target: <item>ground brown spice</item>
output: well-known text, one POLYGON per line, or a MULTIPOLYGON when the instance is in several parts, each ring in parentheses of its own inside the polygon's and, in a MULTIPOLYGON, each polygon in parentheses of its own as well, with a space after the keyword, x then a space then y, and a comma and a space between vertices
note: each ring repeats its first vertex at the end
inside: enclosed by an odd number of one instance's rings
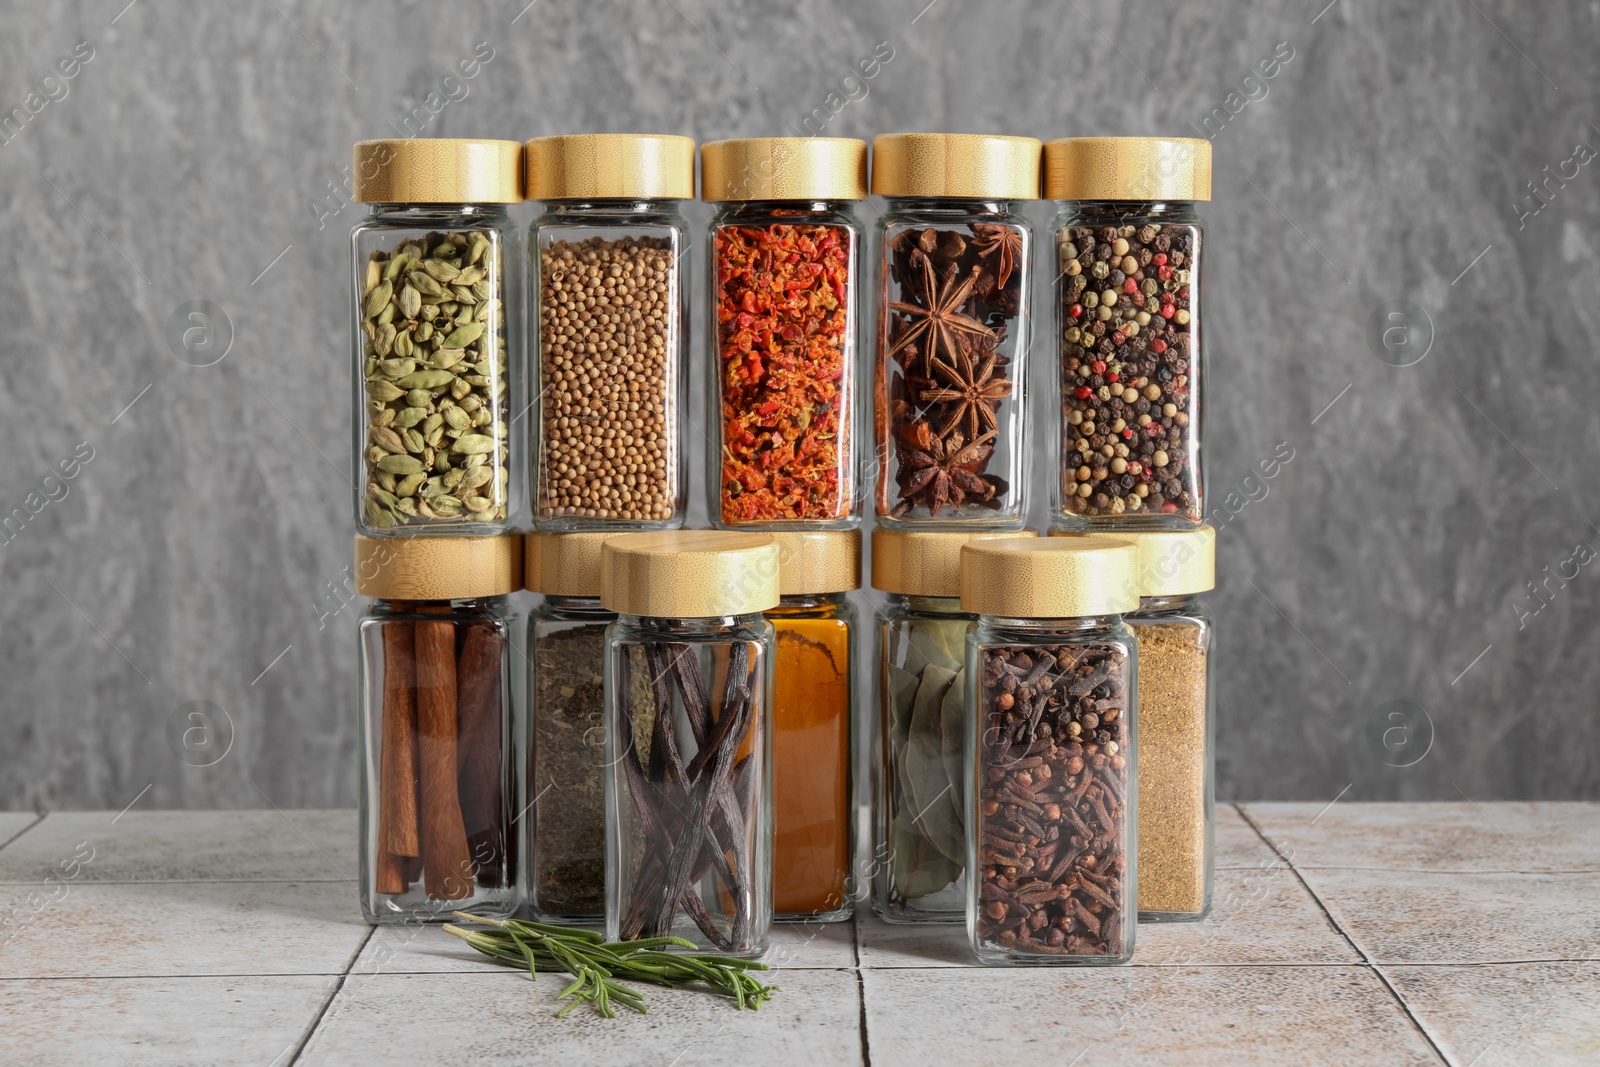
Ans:
POLYGON ((1139 645, 1139 688, 1137 768, 1138 906, 1139 912, 1198 913, 1204 910, 1206 897, 1207 789, 1207 647, 1205 630, 1191 623, 1145 622, 1129 618, 1139 645))

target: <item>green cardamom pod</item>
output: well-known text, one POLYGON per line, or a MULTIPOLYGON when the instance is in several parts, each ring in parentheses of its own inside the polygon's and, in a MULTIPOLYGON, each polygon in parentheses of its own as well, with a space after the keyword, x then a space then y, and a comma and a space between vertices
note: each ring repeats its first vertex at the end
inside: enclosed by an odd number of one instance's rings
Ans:
POLYGON ((393 345, 393 354, 400 357, 409 357, 413 355, 414 347, 411 331, 407 329, 401 329, 398 334, 393 345))
POLYGON ((442 347, 458 349, 463 348, 479 339, 485 331, 485 326, 481 323, 470 323, 453 329, 443 343, 442 347))
POLYGON ((436 351, 433 356, 432 362, 434 366, 440 369, 450 369, 463 360, 467 353, 464 349, 444 347, 436 351))
POLYGON ((402 453, 408 451, 400 435, 391 429, 374 425, 369 428, 369 435, 372 442, 389 453, 402 453))
POLYGON ((421 454, 427 443, 422 433, 415 429, 406 429, 403 433, 404 450, 414 454, 421 454))
POLYGON ((495 438, 485 435, 473 434, 463 436, 455 442, 453 449, 456 453, 464 455, 476 455, 491 452, 496 446, 495 438))
POLYGON ((374 380, 366 383, 365 390, 372 399, 385 403, 398 399, 404 395, 404 391, 391 382, 382 380, 374 380))
POLYGON ((398 475, 409 475, 417 473, 424 469, 422 462, 416 456, 401 454, 392 454, 384 456, 376 465, 379 470, 398 475))
POLYGON ((416 496, 418 489, 425 483, 426 475, 423 471, 406 476, 398 481, 394 492, 397 497, 405 497, 416 496))
POLYGON ((441 387, 450 383, 454 377, 448 370, 417 370, 398 379, 396 384, 405 389, 433 389, 441 387))
POLYGON ((426 273, 437 281, 449 283, 460 274, 460 268, 454 264, 442 259, 430 259, 424 261, 422 265, 426 273))
POLYGON ((426 419, 428 414, 425 407, 413 406, 402 409, 394 418, 393 425, 403 430, 414 426, 426 419))
POLYGON ((431 406, 433 399, 431 392, 426 389, 417 388, 408 390, 405 395, 407 406, 427 408, 431 406))
POLYGON ((472 416, 461 408, 455 405, 442 411, 445 420, 454 430, 464 430, 470 428, 472 416))
POLYGON ((380 284, 367 295, 364 304, 364 317, 370 319, 376 316, 386 308, 390 302, 393 292, 392 282, 385 281, 380 284))
POLYGON ((407 284, 401 290, 399 298, 399 306, 402 314, 409 319, 417 318, 421 305, 421 294, 414 286, 407 284))

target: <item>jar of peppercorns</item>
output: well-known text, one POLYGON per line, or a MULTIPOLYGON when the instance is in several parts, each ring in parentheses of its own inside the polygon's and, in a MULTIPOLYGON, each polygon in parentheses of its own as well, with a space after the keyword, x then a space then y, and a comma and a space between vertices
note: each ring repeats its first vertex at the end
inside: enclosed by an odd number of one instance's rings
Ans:
POLYGON ((545 203, 531 230, 530 308, 536 382, 531 414, 533 520, 537 528, 552 530, 669 528, 683 525, 687 493, 683 436, 686 402, 688 233, 677 203, 694 197, 694 140, 683 136, 595 134, 537 138, 526 143, 527 196, 545 203))
POLYGON ((709 269, 712 396, 719 407, 709 453, 710 515, 715 526, 751 528, 854 528, 859 522, 855 479, 854 374, 860 232, 851 204, 866 198, 866 143, 855 139, 799 137, 726 140, 702 145, 702 197, 722 205, 710 224, 711 262, 709 269))
POLYGON ((1061 420, 1055 508, 1057 523, 1076 528, 1186 528, 1201 523, 1203 514, 1200 303, 1202 232, 1193 205, 1211 198, 1211 144, 1197 138, 1099 137, 1052 140, 1045 145, 1045 196, 1064 202, 1057 222, 1059 379, 1061 420))
POLYGON ((1040 142, 1032 138, 982 135, 911 133, 878 136, 874 142, 872 192, 890 199, 879 225, 881 240, 874 415, 877 455, 876 509, 879 523, 891 526, 976 525, 1015 529, 1024 522, 1027 460, 1023 358, 1028 346, 1032 230, 1018 203, 1038 199, 1040 142))

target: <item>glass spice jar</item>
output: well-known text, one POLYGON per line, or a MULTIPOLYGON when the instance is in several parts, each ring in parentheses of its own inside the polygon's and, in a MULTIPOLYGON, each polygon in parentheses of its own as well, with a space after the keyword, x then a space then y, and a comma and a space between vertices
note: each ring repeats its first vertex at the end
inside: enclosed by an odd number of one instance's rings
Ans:
POLYGON ((355 592, 375 600, 359 622, 361 666, 359 732, 362 757, 359 790, 361 907, 369 924, 446 921, 458 909, 492 917, 509 917, 516 905, 516 849, 509 833, 513 790, 512 700, 507 649, 514 617, 506 598, 523 584, 521 535, 469 538, 373 538, 357 534, 355 592))
POLYGON ((873 910, 891 923, 961 922, 966 909, 966 855, 963 837, 964 643, 971 616, 961 608, 959 571, 961 546, 977 540, 1031 535, 1027 532, 873 530, 871 585, 889 595, 877 614, 876 710, 871 736, 873 910))
POLYGON ((1215 587, 1215 529, 1206 524, 1189 531, 1117 532, 1116 538, 1133 543, 1140 554, 1135 578, 1141 606, 1124 617, 1139 646, 1138 861, 1138 921, 1198 921, 1208 914, 1212 902, 1214 853, 1214 725, 1211 676, 1212 623, 1199 595, 1215 587))
POLYGON ((857 531, 807 531, 773 533, 779 552, 780 602, 765 614, 775 631, 772 730, 774 847, 771 873, 775 919, 848 920, 855 908, 850 873, 854 855, 855 805, 852 776, 856 611, 848 593, 860 586, 861 538, 857 531))
POLYGON ((607 936, 612 941, 678 935, 727 955, 754 956, 766 950, 771 920, 771 729, 773 628, 761 615, 779 602, 778 550, 769 535, 716 531, 673 531, 616 535, 602 547, 602 604, 620 616, 608 629, 606 655, 607 936))
POLYGON ((709 268, 712 395, 719 411, 709 450, 712 522, 719 527, 778 528, 854 528, 859 522, 855 476, 855 364, 860 226, 849 204, 866 198, 866 143, 852 138, 745 138, 702 145, 702 197, 722 205, 710 223, 711 262, 709 268))
POLYGON ((1031 138, 978 135, 911 133, 878 136, 873 149, 873 193, 890 199, 880 223, 879 305, 874 386, 874 418, 877 453, 876 507, 879 524, 894 526, 974 525, 1018 529, 1024 521, 1028 460, 1024 360, 1027 351, 1031 278, 1032 229, 1017 203, 1039 198, 1040 141, 1031 138))
POLYGON ((526 195, 545 204, 529 233, 533 265, 529 286, 536 391, 531 433, 533 520, 539 529, 636 529, 681 527, 687 502, 683 419, 687 410, 687 227, 677 203, 694 197, 694 140, 683 136, 592 134, 537 138, 526 143, 526 195))
POLYGON ((1056 139, 1045 145, 1045 196, 1064 202, 1056 224, 1060 412, 1059 468, 1054 495, 1055 522, 1069 528, 1114 529, 1193 528, 1203 516, 1201 327, 1202 233, 1193 203, 1211 199, 1211 144, 1206 140, 1181 138, 1105 137, 1056 139))
POLYGON ((983 963, 1096 964, 1126 962, 1132 955, 1135 937, 1136 849, 1136 730, 1138 645, 1120 616, 1139 607, 1134 581, 1138 551, 1127 542, 1088 537, 1073 539, 1004 539, 969 545, 961 551, 961 606, 979 617, 966 639, 968 865, 972 873, 966 904, 969 941, 983 963))
POLYGON ((522 145, 509 141, 414 138, 357 142, 353 151, 354 199, 370 205, 368 216, 354 227, 353 313, 355 357, 356 508, 358 529, 365 533, 493 534, 505 530, 518 505, 511 467, 522 455, 511 447, 508 429, 522 322, 519 245, 506 205, 522 201, 522 145))
POLYGON ((526 812, 521 830, 528 882, 525 898, 535 920, 559 924, 601 922, 605 915, 604 662, 606 629, 617 618, 600 600, 601 547, 610 534, 604 532, 536 533, 525 535, 525 588, 543 596, 529 616, 525 728, 524 791, 517 810, 526 812))

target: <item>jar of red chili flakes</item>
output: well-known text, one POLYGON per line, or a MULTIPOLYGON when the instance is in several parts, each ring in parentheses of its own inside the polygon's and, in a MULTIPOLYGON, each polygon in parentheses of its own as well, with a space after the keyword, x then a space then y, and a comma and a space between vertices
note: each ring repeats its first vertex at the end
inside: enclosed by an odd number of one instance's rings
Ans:
POLYGON ((1060 460, 1053 511, 1060 526, 1076 529, 1196 528, 1203 516, 1200 299, 1203 233, 1193 203, 1211 199, 1211 144, 1201 139, 1144 137, 1054 139, 1045 146, 1045 195, 1063 202, 1056 233, 1060 412, 1060 460))
POLYGON ((713 390, 720 414, 709 454, 712 522, 723 527, 783 528, 792 526, 852 528, 859 523, 854 474, 855 454, 853 365, 855 358, 860 225, 849 205, 866 197, 866 143, 840 138, 758 138, 713 142, 702 145, 702 197, 723 204, 709 226, 713 257, 710 268, 713 390))

